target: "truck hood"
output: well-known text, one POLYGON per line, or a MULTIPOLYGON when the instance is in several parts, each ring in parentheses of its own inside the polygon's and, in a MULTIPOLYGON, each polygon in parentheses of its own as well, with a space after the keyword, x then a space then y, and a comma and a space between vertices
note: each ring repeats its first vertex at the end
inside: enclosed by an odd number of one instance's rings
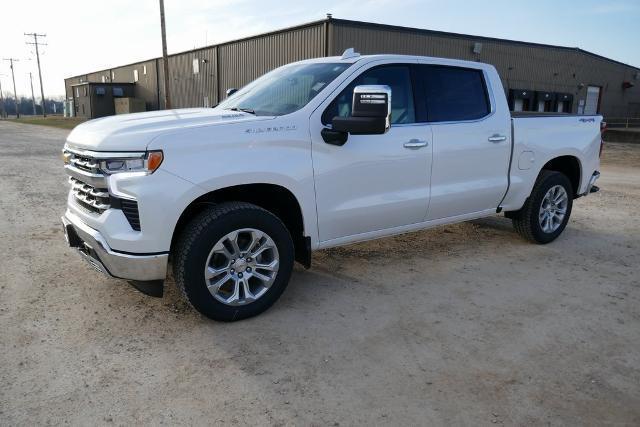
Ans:
POLYGON ((154 138, 161 134, 172 132, 188 128, 236 123, 269 120, 274 118, 267 116, 256 116, 248 113, 208 108, 194 108, 192 109, 184 109, 166 110, 110 116, 89 121, 81 124, 74 128, 67 138, 67 143, 70 147, 98 151, 143 151, 154 138))

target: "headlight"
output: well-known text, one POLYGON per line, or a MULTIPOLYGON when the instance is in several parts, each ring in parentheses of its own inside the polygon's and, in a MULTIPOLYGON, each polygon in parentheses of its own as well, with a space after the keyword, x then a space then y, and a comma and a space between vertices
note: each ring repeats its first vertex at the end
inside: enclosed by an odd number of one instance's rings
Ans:
POLYGON ((112 174, 126 172, 142 172, 148 174, 153 173, 161 164, 163 160, 163 155, 162 151, 151 151, 138 158, 121 158, 105 159, 101 160, 100 165, 101 170, 108 174, 112 174))

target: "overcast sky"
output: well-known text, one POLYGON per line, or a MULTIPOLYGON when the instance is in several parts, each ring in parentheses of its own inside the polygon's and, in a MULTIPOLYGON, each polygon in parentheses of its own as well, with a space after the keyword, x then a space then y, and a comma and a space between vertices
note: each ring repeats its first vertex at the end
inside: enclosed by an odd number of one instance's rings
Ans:
MULTIPOLYGON (((534 1, 500 0, 489 1, 483 0, 326 0, 322 1, 268 0, 165 0, 169 54, 177 52, 323 18, 327 12, 333 13, 334 17, 526 41, 577 47, 623 62, 640 67, 640 0, 540 0, 534 1)), ((15 70, 18 94, 30 95, 28 72, 34 72, 34 89, 39 93, 34 49, 26 44, 25 32, 47 33, 41 55, 45 96, 64 95, 64 78, 88 72, 160 56, 161 52, 158 0, 19 0, 15 1, 3 0, 0 10, 3 18, 0 24, 0 58, 18 57, 15 70)), ((9 63, 2 60, 0 71, 3 92, 12 91, 9 63)))

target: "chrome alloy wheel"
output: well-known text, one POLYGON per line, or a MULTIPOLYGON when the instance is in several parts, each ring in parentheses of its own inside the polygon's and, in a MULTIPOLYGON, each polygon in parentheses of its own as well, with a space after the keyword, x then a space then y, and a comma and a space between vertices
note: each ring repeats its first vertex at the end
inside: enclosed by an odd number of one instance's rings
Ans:
POLYGON ((562 223, 567 212, 568 201, 568 194, 562 185, 555 185, 548 190, 542 201, 539 212, 539 223, 542 230, 546 233, 552 233, 558 229, 562 223))
POLYGON ((207 259, 204 272, 205 281, 209 291, 218 301, 231 306, 245 305, 255 301, 266 293, 276 278, 279 266, 279 257, 278 250, 272 238, 262 231, 251 228, 244 228, 229 233, 220 239, 214 246, 207 259))

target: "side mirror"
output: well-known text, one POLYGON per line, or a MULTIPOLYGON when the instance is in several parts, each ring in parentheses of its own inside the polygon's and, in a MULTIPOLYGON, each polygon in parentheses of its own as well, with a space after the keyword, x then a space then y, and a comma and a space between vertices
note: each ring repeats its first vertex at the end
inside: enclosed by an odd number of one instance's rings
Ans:
POLYGON ((337 116, 332 119, 332 129, 326 128, 321 132, 324 141, 329 144, 342 146, 346 143, 348 134, 357 135, 368 135, 383 134, 387 132, 390 126, 391 108, 391 88, 386 85, 361 85, 354 88, 352 104, 352 115, 348 117, 343 117, 337 116))
POLYGON ((349 117, 334 117, 332 124, 332 130, 336 131, 345 132, 355 135, 366 135, 383 134, 387 132, 390 126, 391 106, 391 88, 386 85, 362 85, 354 87, 352 106, 352 115, 349 117))
POLYGON ((226 97, 229 97, 238 91, 238 89, 236 88, 230 88, 226 90, 226 97))

